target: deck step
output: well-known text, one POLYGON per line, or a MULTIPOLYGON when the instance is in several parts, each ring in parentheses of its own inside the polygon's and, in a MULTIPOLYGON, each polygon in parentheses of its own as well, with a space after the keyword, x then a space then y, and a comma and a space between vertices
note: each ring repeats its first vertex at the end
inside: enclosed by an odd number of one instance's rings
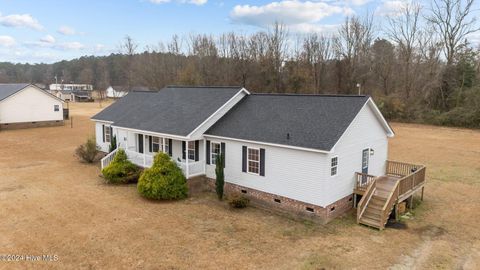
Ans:
POLYGON ((362 217, 359 221, 361 222, 359 223, 366 225, 380 229, 381 227, 380 222, 376 220, 368 218, 366 218, 362 217))
POLYGON ((381 219, 381 214, 371 213, 369 213, 365 212, 362 216, 362 218, 367 218, 373 220, 374 220, 379 223, 380 223, 381 219))

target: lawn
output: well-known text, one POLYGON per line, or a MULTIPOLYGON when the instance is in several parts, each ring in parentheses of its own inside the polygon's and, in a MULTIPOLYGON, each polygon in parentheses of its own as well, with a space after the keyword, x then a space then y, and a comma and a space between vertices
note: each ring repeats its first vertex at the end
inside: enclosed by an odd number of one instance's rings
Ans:
POLYGON ((75 148, 95 131, 89 117, 101 109, 98 103, 85 104, 71 104, 73 126, 42 128, 0 132, 0 254, 58 255, 58 262, 0 262, 0 269, 32 268, 65 269, 270 269, 343 269, 348 268, 369 269, 412 269, 452 268, 475 269, 480 263, 480 138, 480 131, 406 124, 392 124, 397 136, 390 141, 390 159, 427 165, 427 182, 424 202, 415 211, 413 218, 406 221, 407 229, 388 229, 382 232, 357 225, 352 214, 322 226, 293 219, 253 208, 237 211, 230 210, 224 203, 219 203, 213 194, 205 194, 179 202, 152 202, 141 198, 137 193, 135 185, 111 186, 102 183, 98 164, 90 165, 80 163, 73 154, 75 148))

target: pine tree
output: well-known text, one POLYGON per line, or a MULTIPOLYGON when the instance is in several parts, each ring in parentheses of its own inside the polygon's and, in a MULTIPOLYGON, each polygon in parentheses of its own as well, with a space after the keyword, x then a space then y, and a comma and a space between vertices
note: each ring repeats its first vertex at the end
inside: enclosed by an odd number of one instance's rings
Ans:
POLYGON ((216 170, 215 168, 216 176, 216 192, 219 200, 221 200, 223 199, 224 187, 224 158, 223 153, 219 155, 218 155, 216 159, 216 170))

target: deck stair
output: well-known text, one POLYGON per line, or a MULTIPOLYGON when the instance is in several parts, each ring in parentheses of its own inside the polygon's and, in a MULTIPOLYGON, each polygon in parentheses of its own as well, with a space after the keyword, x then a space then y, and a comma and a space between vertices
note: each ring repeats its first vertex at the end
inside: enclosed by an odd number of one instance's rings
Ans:
POLYGON ((391 161, 387 161, 387 172, 385 176, 376 177, 361 173, 357 173, 357 183, 354 192, 362 197, 357 206, 357 223, 362 224, 382 230, 388 221, 391 214, 397 204, 409 198, 416 192, 421 190, 423 200, 423 189, 425 181, 425 166, 397 162, 391 161))

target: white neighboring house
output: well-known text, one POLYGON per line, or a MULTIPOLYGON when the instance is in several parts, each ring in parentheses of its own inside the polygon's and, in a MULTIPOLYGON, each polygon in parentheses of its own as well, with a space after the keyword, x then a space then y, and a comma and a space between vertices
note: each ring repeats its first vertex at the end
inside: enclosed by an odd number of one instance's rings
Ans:
MULTIPOLYGON (((116 136, 118 147, 124 149, 131 161, 142 167, 150 167, 155 153, 161 151, 169 154, 189 179, 199 176, 204 176, 212 181, 215 177, 215 158, 222 152, 225 158, 225 191, 242 193, 259 203, 292 212, 296 212, 315 216, 326 222, 351 209, 354 203, 354 190, 360 185, 364 188, 371 183, 367 175, 387 175, 388 138, 393 137, 394 133, 371 98, 367 96, 272 94, 252 94, 242 87, 187 87, 169 86, 157 92, 132 92, 94 116, 97 144, 107 153, 112 137, 116 136)), ((102 167, 106 166, 113 158, 115 150, 102 160, 102 167)))
POLYGON ((93 85, 89 84, 50 84, 49 86, 49 90, 69 90, 88 91, 93 91, 93 85))
POLYGON ((110 86, 105 90, 107 98, 120 98, 124 96, 129 92, 123 89, 125 88, 118 86, 110 86))
POLYGON ((32 84, 0 84, 0 129, 8 129, 41 126, 63 125, 63 101, 49 93, 32 84))

